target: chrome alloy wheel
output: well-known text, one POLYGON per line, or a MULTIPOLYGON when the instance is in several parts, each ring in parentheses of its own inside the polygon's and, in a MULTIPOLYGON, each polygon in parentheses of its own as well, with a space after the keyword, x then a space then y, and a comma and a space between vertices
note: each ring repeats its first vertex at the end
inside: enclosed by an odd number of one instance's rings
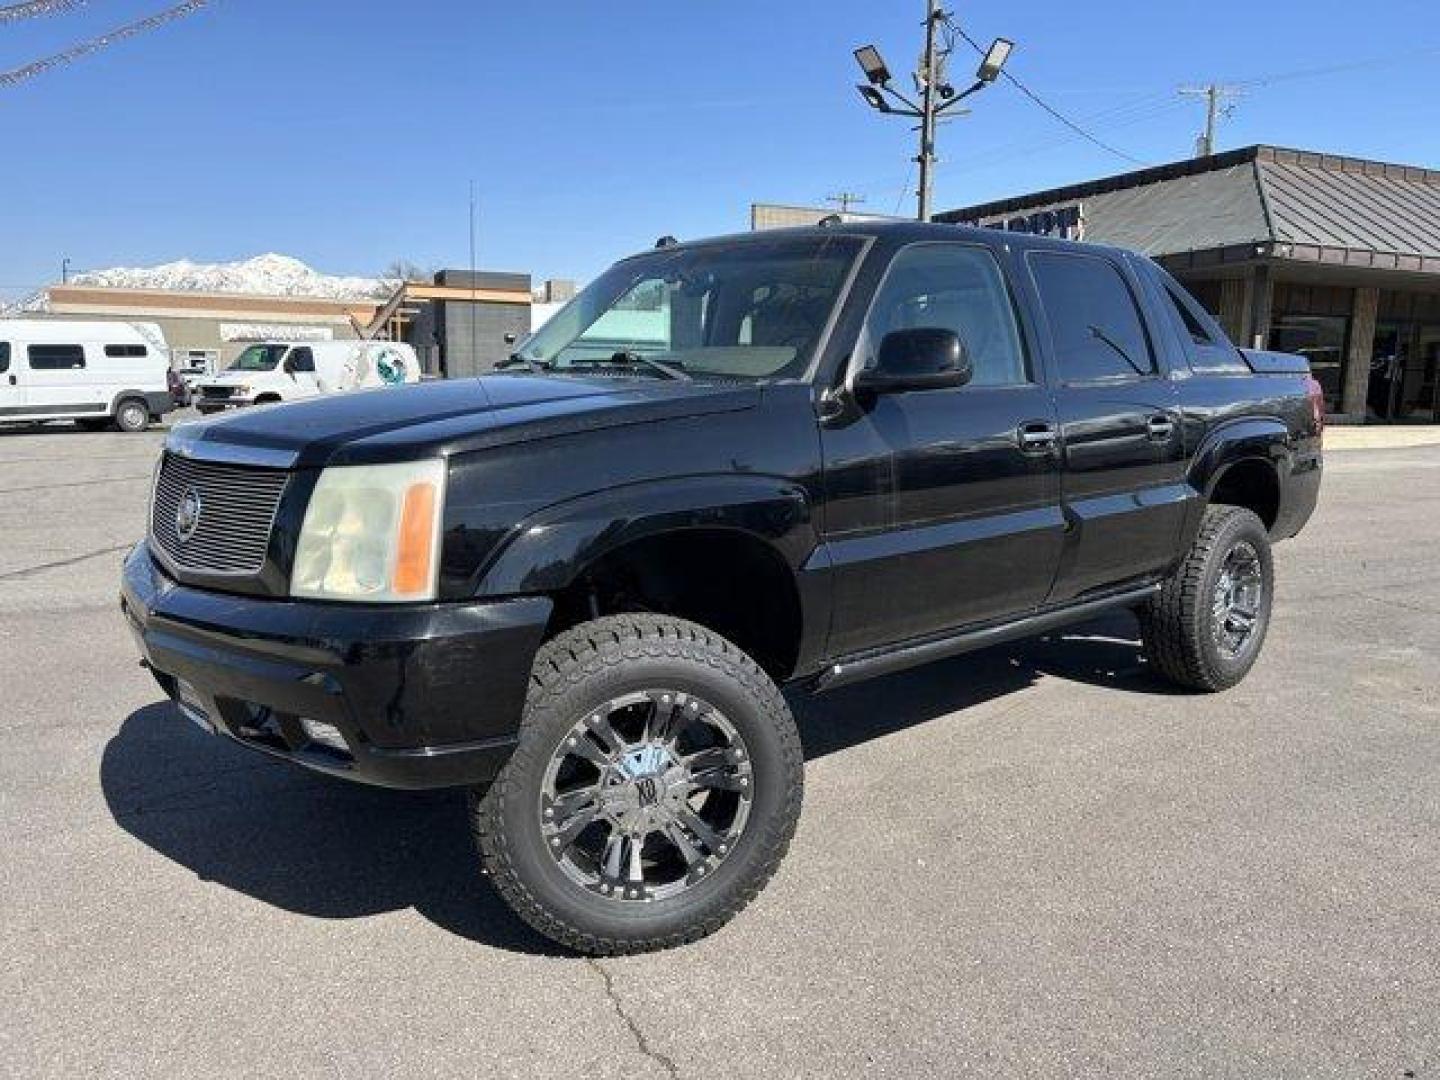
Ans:
POLYGON ((1217 578, 1212 599, 1212 632, 1217 649, 1228 659, 1236 658, 1252 640, 1262 610, 1264 595, 1264 579, 1260 557, 1253 545, 1245 540, 1235 545, 1227 555, 1217 578))
POLYGON ((654 901, 677 895, 710 875, 732 853, 746 826, 753 800, 753 773, 749 751, 735 726, 712 705, 697 696, 657 688, 609 700, 577 721, 551 756, 542 783, 539 810, 547 850, 570 879, 594 893, 619 901, 654 901))

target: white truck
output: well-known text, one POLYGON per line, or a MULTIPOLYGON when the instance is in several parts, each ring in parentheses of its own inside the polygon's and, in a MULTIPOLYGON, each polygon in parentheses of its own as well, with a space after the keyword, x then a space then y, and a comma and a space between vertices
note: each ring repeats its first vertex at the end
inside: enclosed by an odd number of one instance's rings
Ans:
POLYGON ((69 321, 57 319, 0 320, 0 423, 72 420, 84 429, 97 430, 112 426, 128 432, 141 431, 176 406, 179 381, 171 369, 167 344, 157 324, 110 321, 69 321))
POLYGON ((268 341, 247 346, 229 367, 215 376, 197 381, 195 404, 201 413, 209 414, 232 408, 297 400, 338 392, 419 382, 420 368, 414 349, 408 344, 383 341, 336 341, 302 342, 268 341))

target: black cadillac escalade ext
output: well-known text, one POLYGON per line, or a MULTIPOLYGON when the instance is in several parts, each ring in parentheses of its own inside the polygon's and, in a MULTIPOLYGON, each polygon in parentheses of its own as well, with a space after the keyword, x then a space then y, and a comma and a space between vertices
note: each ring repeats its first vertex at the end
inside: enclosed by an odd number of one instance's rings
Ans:
POLYGON ((1193 690, 1220 691, 1244 677, 1263 644, 1274 594, 1270 545, 1299 531, 1314 509, 1321 475, 1321 398, 1302 358, 1236 349, 1206 312, 1153 262, 1123 251, 955 226, 867 223, 663 245, 614 265, 488 376, 261 409, 175 429, 156 469, 148 535, 124 565, 121 603, 149 668, 186 717, 245 746, 339 777, 394 787, 467 786, 480 860, 501 894, 538 930, 578 950, 608 954, 684 943, 719 927, 756 894, 779 864, 800 814, 803 754, 781 686, 815 692, 1124 607, 1137 611, 1153 669, 1193 690))

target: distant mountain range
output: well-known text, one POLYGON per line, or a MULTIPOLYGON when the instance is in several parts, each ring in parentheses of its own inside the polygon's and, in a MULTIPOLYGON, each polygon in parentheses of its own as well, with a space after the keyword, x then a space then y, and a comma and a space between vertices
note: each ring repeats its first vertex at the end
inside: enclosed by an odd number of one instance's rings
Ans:
POLYGON ((149 267, 122 267, 72 274, 69 284, 126 288, 208 292, 225 292, 348 300, 374 299, 388 296, 397 283, 378 278, 327 275, 290 256, 268 253, 240 261, 208 264, 182 260, 149 267))

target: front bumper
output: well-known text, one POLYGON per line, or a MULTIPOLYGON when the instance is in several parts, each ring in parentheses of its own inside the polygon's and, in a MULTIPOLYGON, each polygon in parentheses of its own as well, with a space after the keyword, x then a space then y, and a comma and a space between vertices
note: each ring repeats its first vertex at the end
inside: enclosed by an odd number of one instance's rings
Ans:
POLYGON ((390 788, 430 788, 479 783, 492 780, 512 752, 533 662, 552 609, 548 598, 528 597, 482 602, 394 606, 257 599, 185 587, 163 573, 142 541, 127 557, 122 576, 121 606, 147 665, 165 692, 192 720, 247 747, 327 773, 390 788), (302 720, 335 729, 343 739, 344 749, 311 739, 302 720))
POLYGON ((194 398, 194 405, 200 413, 207 415, 252 405, 252 399, 247 397, 235 397, 221 398, 207 397, 202 394, 197 394, 194 398))

